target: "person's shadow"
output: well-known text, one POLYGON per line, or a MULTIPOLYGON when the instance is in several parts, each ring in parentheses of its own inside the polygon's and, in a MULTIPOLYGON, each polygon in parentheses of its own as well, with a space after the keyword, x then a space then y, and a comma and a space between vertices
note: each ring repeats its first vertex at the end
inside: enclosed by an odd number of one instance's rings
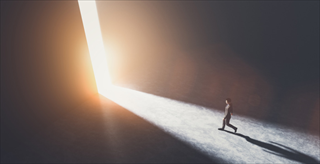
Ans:
POLYGON ((241 137, 245 139, 252 144, 256 145, 265 149, 263 150, 265 151, 272 154, 286 158, 290 160, 292 160, 303 163, 320 163, 320 161, 306 154, 305 154, 293 149, 281 144, 273 142, 268 143, 257 140, 244 135, 240 133, 235 133, 230 131, 224 130, 225 132, 241 137))

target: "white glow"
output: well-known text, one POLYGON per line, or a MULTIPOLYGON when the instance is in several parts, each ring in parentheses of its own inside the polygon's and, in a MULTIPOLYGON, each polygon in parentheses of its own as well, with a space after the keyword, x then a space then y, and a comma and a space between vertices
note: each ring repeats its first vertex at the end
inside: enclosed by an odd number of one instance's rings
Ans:
MULTIPOLYGON (((222 120, 224 113, 220 111, 207 108, 200 106, 149 94, 124 88, 113 86, 107 94, 101 94, 104 96, 132 112, 151 123, 162 129, 166 132, 190 145, 210 157, 219 158, 229 163, 301 163, 281 156, 282 155, 289 155, 291 158, 294 154, 298 159, 300 154, 290 149, 278 146, 278 150, 283 149, 282 154, 265 148, 269 148, 249 143, 245 138, 221 131, 217 130, 222 124, 222 120), (279 155, 271 154, 278 153, 279 155)), ((274 145, 270 141, 285 145, 298 151, 311 156, 320 161, 319 137, 295 131, 288 128, 277 125, 268 124, 255 119, 236 116, 232 116, 231 123, 239 128, 238 133, 248 136, 260 143, 264 143, 274 145)), ((227 130, 234 131, 228 127, 226 127, 227 130)))
POLYGON ((87 1, 78 0, 78 2, 84 27, 85 32, 88 46, 89 48, 90 55, 98 91, 100 93, 110 87, 111 83, 111 81, 108 68, 106 55, 102 38, 100 26, 98 14, 95 0, 87 1))

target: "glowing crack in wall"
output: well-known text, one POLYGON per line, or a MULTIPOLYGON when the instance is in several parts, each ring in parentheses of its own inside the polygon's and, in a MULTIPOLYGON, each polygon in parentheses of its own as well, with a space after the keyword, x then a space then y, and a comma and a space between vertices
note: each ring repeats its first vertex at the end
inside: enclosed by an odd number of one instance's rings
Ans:
POLYGON ((98 91, 100 93, 107 90, 110 85, 111 85, 111 81, 108 68, 106 55, 105 51, 102 37, 101 32, 99 20, 96 4, 95 0, 90 1, 86 1, 78 0, 78 2, 82 19, 86 37, 90 55, 91 60, 95 78, 98 91))

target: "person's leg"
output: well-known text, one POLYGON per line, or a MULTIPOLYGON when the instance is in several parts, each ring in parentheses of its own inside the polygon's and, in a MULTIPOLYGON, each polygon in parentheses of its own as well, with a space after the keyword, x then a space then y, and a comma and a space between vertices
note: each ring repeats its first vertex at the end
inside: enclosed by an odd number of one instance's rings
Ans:
POLYGON ((220 130, 224 130, 225 126, 225 119, 223 119, 222 128, 217 128, 220 130))
POLYGON ((223 122, 222 129, 226 128, 225 127, 225 119, 223 119, 223 122))
POLYGON ((236 133, 237 129, 237 128, 231 124, 230 125, 230 121, 231 117, 230 117, 226 119, 226 122, 227 126, 228 126, 234 129, 236 133))

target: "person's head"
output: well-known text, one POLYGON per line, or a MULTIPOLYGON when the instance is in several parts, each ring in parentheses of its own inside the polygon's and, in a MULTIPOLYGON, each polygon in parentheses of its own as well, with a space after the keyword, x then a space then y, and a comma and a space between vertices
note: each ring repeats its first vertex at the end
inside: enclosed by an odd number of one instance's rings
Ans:
POLYGON ((231 103, 231 99, 230 98, 226 98, 226 104, 230 104, 231 103))

